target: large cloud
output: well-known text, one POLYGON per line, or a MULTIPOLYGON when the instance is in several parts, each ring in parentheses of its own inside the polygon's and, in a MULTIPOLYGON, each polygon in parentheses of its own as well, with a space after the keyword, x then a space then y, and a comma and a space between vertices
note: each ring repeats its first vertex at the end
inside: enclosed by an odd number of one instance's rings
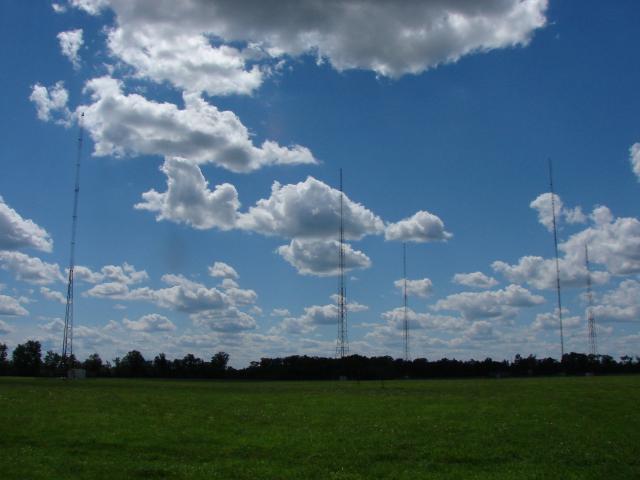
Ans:
POLYGON ((210 275, 213 277, 237 279, 239 278, 237 271, 231 266, 223 262, 216 261, 208 270, 210 275))
POLYGON ((438 301, 434 306, 434 310, 449 310, 456 311, 462 314, 464 318, 471 320, 486 318, 495 318, 506 319, 514 317, 522 307, 530 307, 544 303, 544 297, 532 294, 529 290, 517 285, 510 285, 501 290, 478 292, 464 292, 450 295, 438 301))
POLYGON ((254 146, 247 129, 233 112, 219 110, 196 94, 183 94, 185 109, 180 109, 174 104, 153 102, 138 94, 125 94, 119 81, 110 77, 99 77, 87 82, 86 91, 90 92, 93 103, 79 108, 85 115, 83 124, 90 133, 95 143, 94 154, 99 156, 110 155, 120 156, 145 154, 182 157, 194 163, 211 163, 235 172, 249 172, 267 165, 280 164, 312 164, 317 162, 307 148, 296 145, 288 148, 267 140, 259 147, 254 146))
MULTIPOLYGON (((282 185, 278 182, 274 182, 270 198, 260 200, 245 213, 241 214, 238 223, 238 227, 268 235, 275 235, 287 238, 310 239, 324 239, 337 238, 340 222, 340 191, 310 176, 304 181, 296 184, 282 185)), ((353 240, 360 239, 366 235, 382 233, 384 226, 382 219, 360 204, 352 201, 343 193, 343 217, 345 238, 353 240)))
POLYGON ((52 252, 53 242, 48 232, 30 219, 25 219, 7 204, 0 195, 0 250, 9 250, 28 247, 47 252, 52 252))
MULTIPOLYGON (((275 327, 271 330, 275 333, 285 332, 295 334, 303 334, 311 332, 321 325, 337 325, 340 311, 338 305, 339 295, 332 295, 331 298, 334 303, 323 305, 314 305, 304 308, 304 313, 297 317, 286 317, 275 327)), ((345 308, 347 313, 356 313, 368 310, 368 306, 355 302, 347 302, 345 308)))
POLYGON ((385 240, 395 240, 407 242, 419 242, 417 243, 436 241, 445 241, 451 238, 452 234, 444 230, 444 224, 439 217, 426 211, 419 211, 412 216, 395 223, 388 224, 385 230, 385 240))
MULTIPOLYGON (((340 243, 336 240, 300 240, 294 239, 287 245, 280 246, 276 251, 289 263, 296 268, 298 272, 304 275, 331 276, 339 274, 339 257, 340 243)), ((368 268, 372 265, 368 256, 362 252, 354 249, 348 244, 343 244, 345 271, 368 268)))
POLYGON ((594 316, 598 322, 613 322, 617 321, 628 322, 640 322, 640 281, 629 279, 621 282, 618 287, 604 294, 600 301, 593 307, 593 312, 594 316))
POLYGON ((156 212, 156 220, 169 220, 179 223, 185 223, 197 229, 203 229, 218 228, 222 230, 228 230, 235 226, 237 219, 237 211, 240 206, 237 192, 234 186, 228 183, 217 185, 213 191, 208 188, 208 184, 198 166, 181 158, 166 158, 161 170, 167 175, 167 192, 160 193, 153 189, 142 194, 143 201, 135 205, 135 209, 146 210, 156 212))
POLYGON ((0 268, 13 272, 16 279, 30 283, 44 285, 53 283, 65 280, 58 265, 45 262, 36 257, 31 257, 21 252, 7 251, 0 251, 0 268))
MULTIPOLYGON (((225 43, 254 44, 273 57, 311 54, 328 61, 337 69, 368 69, 385 76, 395 77, 409 73, 419 73, 440 64, 453 62, 468 54, 528 44, 534 31, 544 26, 547 0, 456 0, 429 2, 398 2, 390 0, 333 0, 322 2, 311 0, 259 0, 239 2, 231 0, 206 1, 202 0, 109 0, 117 16, 117 27, 110 35, 111 50, 144 74, 194 88, 202 87, 208 75, 228 74, 231 78, 242 77, 241 64, 222 60, 216 55, 217 47, 202 43, 181 62, 177 54, 183 48, 178 44, 211 36, 225 43), (155 69, 151 64, 165 58, 169 59, 155 69), (162 46, 150 49, 155 43, 162 46)), ((89 0, 72 0, 72 4, 94 14, 106 5, 106 1, 89 0)))

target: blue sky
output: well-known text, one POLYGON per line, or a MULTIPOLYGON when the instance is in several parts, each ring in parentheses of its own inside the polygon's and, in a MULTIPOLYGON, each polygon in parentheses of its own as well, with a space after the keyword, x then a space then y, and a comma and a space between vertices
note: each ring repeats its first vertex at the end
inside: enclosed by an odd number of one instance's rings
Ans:
POLYGON ((12 346, 29 338, 41 339, 46 349, 60 349, 70 234, 73 174, 79 113, 85 112, 77 259, 75 351, 81 358, 97 350, 107 360, 135 348, 149 356, 162 351, 173 357, 192 352, 206 357, 225 349, 237 367, 259 357, 291 354, 334 355, 336 332, 338 171, 343 168, 347 208, 349 335, 352 354, 402 356, 401 292, 393 283, 402 277, 402 241, 407 242, 412 357, 512 358, 514 353, 559 356, 559 335, 556 317, 547 158, 554 161, 567 351, 587 351, 584 244, 590 247, 600 354, 638 354, 640 307, 640 227, 637 197, 640 188, 639 67, 634 20, 639 12, 637 2, 567 2, 527 0, 417 2, 398 8, 396 2, 281 2, 62 0, 55 2, 3 2, 0 8, 3 99, 0 193, 0 340, 12 346))

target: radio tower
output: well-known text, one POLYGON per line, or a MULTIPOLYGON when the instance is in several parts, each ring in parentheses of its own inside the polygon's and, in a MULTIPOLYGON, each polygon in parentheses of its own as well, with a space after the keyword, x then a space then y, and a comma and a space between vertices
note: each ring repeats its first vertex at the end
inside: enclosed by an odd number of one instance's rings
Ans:
POLYGON ((410 361, 409 352, 409 342, 408 319, 408 308, 407 285, 407 280, 406 257, 406 243, 403 243, 403 293, 404 309, 403 313, 404 347, 404 361, 410 361))
POLYGON ((340 216, 339 239, 339 273, 340 277, 339 284, 339 327, 336 351, 336 357, 343 358, 349 354, 348 336, 347 329, 347 320, 346 293, 344 275, 345 263, 344 240, 343 202, 343 190, 342 169, 340 169, 340 216))
POLYGON ((587 289, 588 309, 587 313, 589 342, 589 353, 595 357, 597 354, 597 336, 595 324, 595 319, 593 313, 593 303, 592 284, 588 251, 588 246, 585 242, 585 262, 587 273, 587 289))
POLYGON ((554 246, 555 256, 556 278, 557 301, 558 309, 558 314, 560 329, 561 355, 561 362, 564 356, 563 320, 562 315, 561 294, 560 277, 559 262, 556 219, 555 208, 555 196, 553 184, 552 165, 550 157, 548 162, 549 168, 549 175, 551 196, 553 228, 554 246))
POLYGON ((80 171, 80 164, 82 152, 83 138, 83 130, 82 123, 84 113, 80 116, 75 171, 75 180, 73 208, 71 238, 70 255, 70 259, 68 273, 68 278, 67 295, 63 336, 62 353, 63 364, 67 364, 68 359, 73 355, 73 334, 74 312, 74 275, 76 234, 80 171))

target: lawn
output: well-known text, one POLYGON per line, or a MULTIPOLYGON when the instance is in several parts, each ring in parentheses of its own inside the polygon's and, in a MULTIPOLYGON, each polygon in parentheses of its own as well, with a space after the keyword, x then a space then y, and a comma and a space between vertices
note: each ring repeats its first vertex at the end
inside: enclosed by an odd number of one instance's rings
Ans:
POLYGON ((233 479, 640 479, 640 377, 634 376, 607 377, 360 382, 240 382, 95 379, 68 381, 53 379, 0 378, 0 478, 7 479, 233 479))

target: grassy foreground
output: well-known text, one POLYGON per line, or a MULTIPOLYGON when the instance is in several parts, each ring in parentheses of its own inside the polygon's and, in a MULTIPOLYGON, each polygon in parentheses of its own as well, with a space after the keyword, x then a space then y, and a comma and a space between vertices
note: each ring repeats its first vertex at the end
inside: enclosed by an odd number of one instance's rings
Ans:
POLYGON ((219 479, 625 479, 640 478, 640 376, 575 378, 369 382, 333 382, 267 383, 98 379, 70 382, 54 379, 0 378, 0 476, 4 479, 219 479))

